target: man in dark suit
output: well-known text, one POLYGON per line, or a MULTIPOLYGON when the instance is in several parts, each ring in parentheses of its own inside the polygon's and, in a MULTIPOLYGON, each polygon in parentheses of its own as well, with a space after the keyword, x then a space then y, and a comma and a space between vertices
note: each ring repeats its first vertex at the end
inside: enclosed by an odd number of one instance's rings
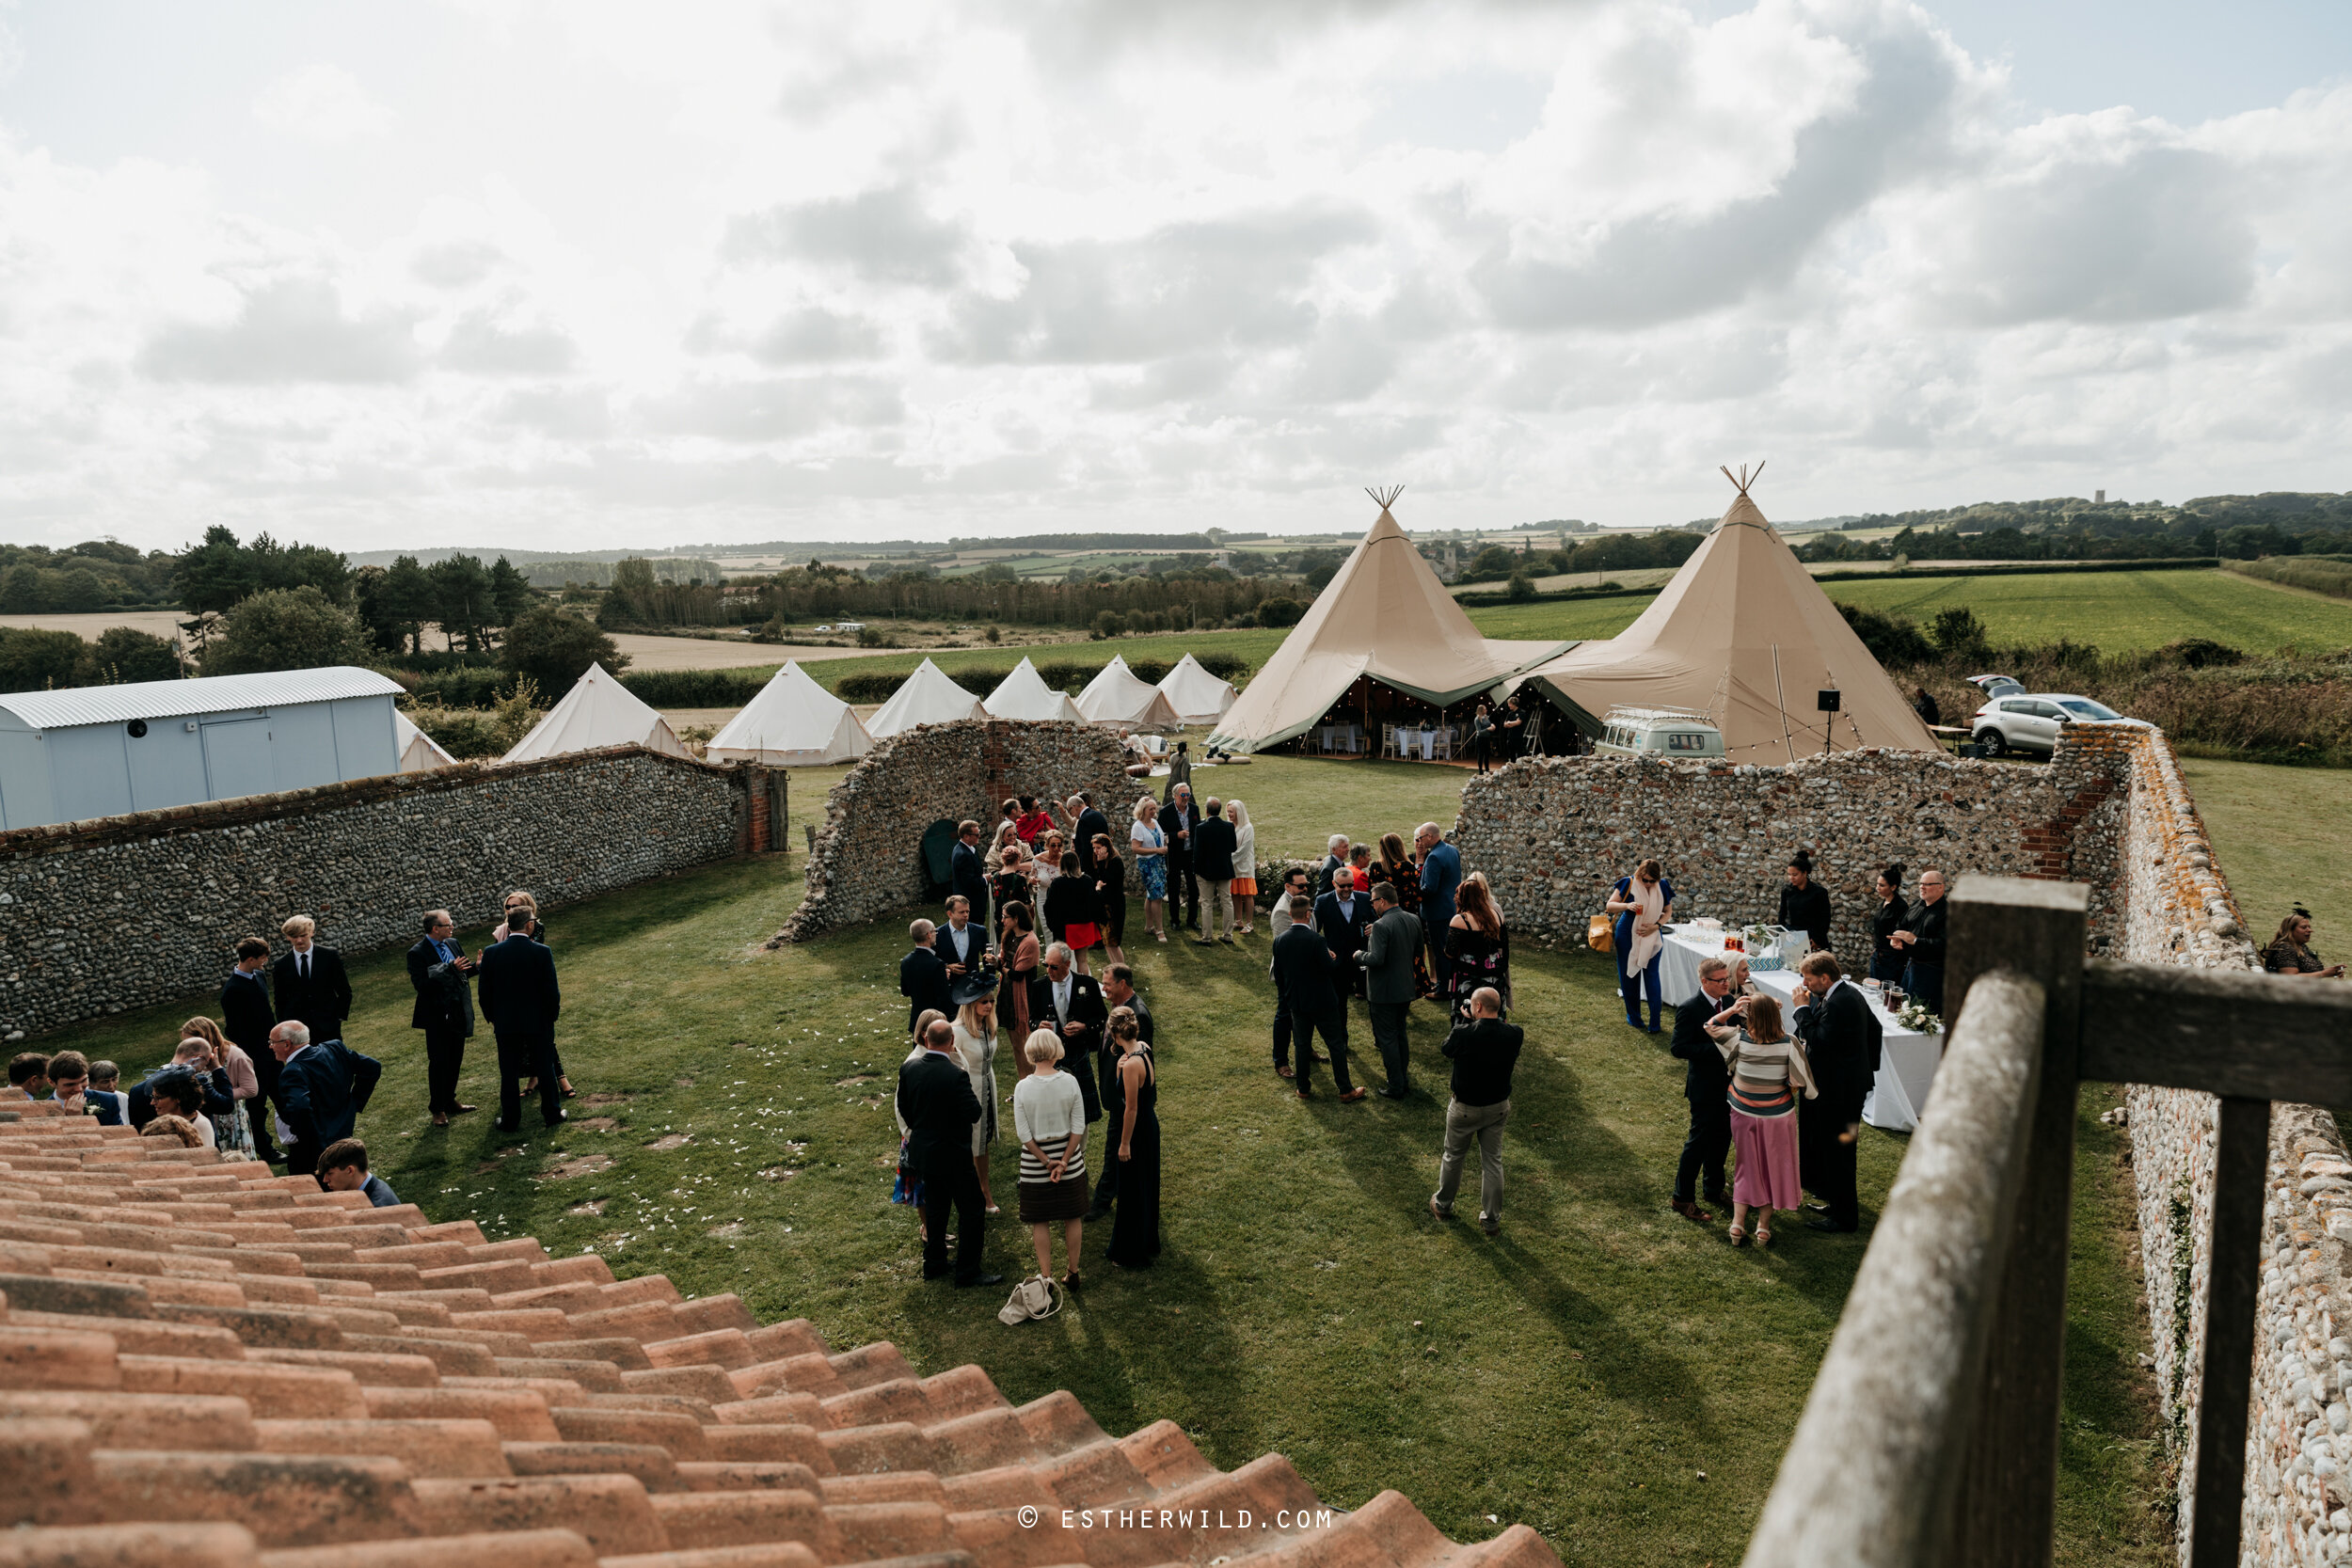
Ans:
POLYGON ((1106 1008, 1128 1007, 1136 1015, 1140 1041, 1146 1045, 1155 1044, 1155 1020, 1148 1004, 1135 989, 1132 968, 1124 963, 1112 965, 1102 977, 1102 990, 1106 1008))
POLYGON ((1209 945, 1214 941, 1232 945, 1233 911, 1231 884, 1236 873, 1234 855, 1238 846, 1237 830, 1224 817, 1222 801, 1213 797, 1206 801, 1207 816, 1199 823, 1193 834, 1191 857, 1198 901, 1202 912, 1199 944, 1209 945))
POLYGON ((953 1273, 957 1286, 1000 1284, 1003 1275, 982 1272, 986 1195, 982 1192, 971 1152, 971 1130, 985 1113, 961 1065, 952 1055, 955 1031, 946 1020, 936 1020, 926 1032, 922 1054, 901 1065, 896 1097, 898 1113, 908 1128, 905 1167, 924 1181, 924 1278, 937 1278, 950 1272, 946 1245, 952 1217, 959 1240, 953 1273))
POLYGON ((434 1126, 446 1127, 451 1117, 470 1112, 478 1107, 458 1101, 458 1085, 467 1040, 475 1030, 475 1009, 471 983, 475 966, 455 943, 453 921, 448 910, 434 910, 422 916, 422 936, 406 953, 407 972, 416 994, 411 1027, 424 1032, 429 1110, 434 1126))
POLYGON ((1439 1188, 1428 1202, 1432 1214, 1442 1221, 1451 1221, 1465 1155, 1473 1138, 1480 1144, 1482 1167, 1481 1227, 1489 1237, 1500 1232, 1503 1193, 1502 1132, 1509 1116, 1513 1073, 1523 1045, 1523 1029, 1501 1021, 1501 994, 1492 987, 1479 987, 1470 998, 1470 1017, 1454 1027, 1440 1050, 1454 1063, 1441 1156, 1439 1188))
POLYGON ((1158 820, 1165 840, 1168 903, 1180 925, 1200 929, 1199 892, 1194 883, 1193 849, 1200 817, 1187 784, 1176 784, 1160 811, 1158 820))
POLYGON ((250 1057, 260 1088, 250 1117, 255 1158, 271 1164, 283 1163, 284 1155, 276 1148, 269 1128, 271 1107, 278 1105, 278 1063, 268 1047, 269 1033, 278 1020, 263 975, 270 957, 266 940, 248 936, 235 943, 235 965, 224 984, 220 996, 223 1034, 250 1057))
POLYGON ((1333 877, 1349 864, 1349 841, 1346 834, 1332 834, 1328 841, 1327 857, 1319 865, 1314 875, 1312 895, 1318 899, 1324 895, 1333 891, 1333 877))
POLYGON ((1400 1101, 1409 1094, 1408 1031, 1409 1006, 1416 994, 1414 960, 1422 940, 1419 917, 1399 907, 1397 889, 1386 881, 1375 885, 1370 899, 1376 918, 1367 931, 1365 943, 1355 960, 1364 973, 1367 997, 1375 1045, 1382 1058, 1387 1084, 1382 1097, 1400 1101))
POLYGON ((935 949, 935 927, 930 920, 919 919, 912 923, 909 934, 914 946, 902 958, 900 968, 900 991, 909 1001, 908 1029, 911 1034, 922 1012, 934 1009, 951 1018, 956 1011, 951 1001, 952 983, 945 963, 935 949))
POLYGON ((989 909, 989 888, 982 859, 980 823, 967 818, 959 825, 957 842, 951 852, 950 892, 966 899, 972 917, 985 927, 989 909))
POLYGON ((289 1174, 314 1174, 317 1159, 328 1145, 353 1135, 357 1114, 365 1108, 382 1073, 380 1063, 349 1051, 341 1040, 313 1041, 307 1026, 297 1021, 277 1024, 268 1037, 267 1046, 280 1067, 281 1115, 293 1135, 288 1152, 289 1174))
POLYGON ((989 947, 984 927, 973 917, 974 908, 964 895, 951 895, 946 902, 947 924, 935 927, 932 950, 946 970, 951 986, 980 968, 989 947))
POLYGON ((1677 1168, 1672 1208, 1686 1218, 1700 1223, 1711 1223, 1712 1213, 1698 1206, 1698 1184, 1704 1176, 1706 1202, 1724 1207, 1730 1202, 1724 1184, 1724 1164, 1733 1141, 1728 1102, 1729 1074, 1721 1052, 1706 1031, 1706 1024, 1727 1005, 1730 991, 1730 964, 1722 958, 1708 958, 1699 962, 1699 993, 1677 1004, 1669 1053, 1687 1062, 1685 1095, 1690 1106, 1690 1130, 1677 1168))
POLYGON ((1799 1101, 1799 1163, 1804 1185, 1820 1198, 1822 1212, 1806 1221, 1811 1229, 1851 1233, 1859 1228, 1857 1177, 1858 1136, 1864 1102, 1873 1084, 1883 1046, 1883 1028, 1860 990, 1843 979, 1836 958, 1824 951, 1808 954, 1799 967, 1808 997, 1795 1014, 1795 1032, 1805 1047, 1819 1097, 1799 1101))
POLYGON ((479 965, 481 1011, 495 1032, 501 1076, 500 1131, 519 1132, 521 1109, 520 1079, 536 1078, 544 1124, 549 1128, 565 1122, 559 1075, 554 1059, 554 1028, 561 1011, 560 988, 551 951, 530 938, 530 911, 518 909, 509 916, 502 939, 484 954, 479 965))
POLYGON ((340 1039, 352 1008, 353 993, 340 953, 317 943, 315 921, 309 915, 295 915, 280 927, 292 950, 274 964, 271 984, 278 1022, 296 1021, 307 1025, 315 1040, 340 1039))
POLYGON ((1315 927, 1327 948, 1334 984, 1342 996, 1364 996, 1363 973, 1356 960, 1366 942, 1373 913, 1369 899, 1354 892, 1351 880, 1319 898, 1314 907, 1315 927))
POLYGON ((1309 922, 1312 907, 1302 894, 1291 902, 1292 925, 1272 944, 1279 999, 1292 1011, 1292 1035, 1296 1050, 1295 1079, 1300 1098, 1310 1099, 1314 1034, 1319 1030, 1328 1050, 1335 1082, 1343 1103, 1365 1099, 1366 1091, 1353 1085, 1346 1059, 1347 1018, 1344 1002, 1333 983, 1334 968, 1330 950, 1318 929, 1309 922))

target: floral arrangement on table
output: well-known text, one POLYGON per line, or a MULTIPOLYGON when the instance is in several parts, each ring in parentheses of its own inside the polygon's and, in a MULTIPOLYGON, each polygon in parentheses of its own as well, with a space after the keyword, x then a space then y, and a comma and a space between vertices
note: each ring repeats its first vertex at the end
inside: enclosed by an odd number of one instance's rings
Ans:
POLYGON ((1786 929, 1776 925, 1759 922, 1746 927, 1741 932, 1751 972, 1776 972, 1785 968, 1785 961, 1779 950, 1780 942, 1787 934, 1786 929))
POLYGON ((1929 1010, 1921 1001, 1915 997, 1909 999, 1895 1016, 1904 1027, 1919 1034, 1931 1036, 1942 1033, 1942 1024, 1936 1015, 1929 1010))

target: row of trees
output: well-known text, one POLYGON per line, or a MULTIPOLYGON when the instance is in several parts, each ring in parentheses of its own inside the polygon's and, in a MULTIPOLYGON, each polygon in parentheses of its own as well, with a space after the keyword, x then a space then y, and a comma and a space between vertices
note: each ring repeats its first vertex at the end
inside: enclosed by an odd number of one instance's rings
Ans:
POLYGON ((144 555, 134 547, 110 541, 87 541, 61 550, 40 546, 0 545, 0 613, 85 613, 108 609, 173 604, 173 557, 159 551, 144 555))

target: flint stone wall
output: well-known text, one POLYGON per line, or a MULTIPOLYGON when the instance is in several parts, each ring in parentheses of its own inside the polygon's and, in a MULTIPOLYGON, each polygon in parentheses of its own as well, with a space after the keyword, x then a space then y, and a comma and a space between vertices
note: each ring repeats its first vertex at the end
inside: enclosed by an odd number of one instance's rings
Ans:
POLYGON ((0 833, 0 1028, 9 1041, 94 1017, 218 990, 240 937, 261 935, 281 949, 280 923, 296 912, 318 918, 323 943, 351 953, 415 942, 423 910, 447 906, 461 925, 494 920, 508 889, 526 886, 548 908, 738 853, 745 846, 747 773, 624 747, 513 765, 480 763, 0 833))
MULTIPOLYGON (((2333 1117, 2323 1109, 2280 1104, 2273 1110, 2243 1530, 2243 1561, 2264 1565, 2352 1562, 2352 1345, 2343 1325, 2352 1322, 2352 1163, 2333 1117)), ((2203 1298, 2208 1275, 2216 1100, 2191 1091, 2135 1085, 2126 1094, 2152 1346, 2170 1448, 2181 1458, 2180 1551, 2185 1563, 2204 1327, 2203 1298)), ((2157 742, 2135 758, 2120 871, 2124 911, 2119 957, 2210 968, 2259 968, 2255 941, 2231 894, 2169 749, 2157 742)))
MULTIPOLYGON (((1129 778, 1116 734, 1089 724, 989 720, 926 725, 882 741, 830 792, 826 818, 806 865, 804 899, 769 946, 799 942, 924 903, 929 881, 921 863, 921 837, 931 821, 974 819, 983 825, 983 845, 993 838, 1003 800, 1026 794, 1058 802, 1084 790, 1110 822, 1113 841, 1125 857, 1127 814, 1144 793, 1158 795, 1147 780, 1129 778)), ((1130 858, 1130 888, 1136 884, 1130 858)))
POLYGON ((1936 753, 1870 750, 1840 752, 1782 768, 1586 756, 1522 759, 1467 784, 1454 838, 1469 869, 1485 871, 1515 931, 1580 941, 1615 882, 1647 856, 1659 859, 1676 891, 1676 919, 1708 916, 1731 925, 1775 919, 1789 857, 1802 845, 1814 852, 1814 876, 1833 900, 1832 947, 1847 969, 1867 973, 1879 869, 1896 860, 1906 864, 1908 896, 1921 868, 2089 881, 2094 948, 2109 943, 2115 923, 2115 846, 2134 731, 2072 732, 2048 768, 1958 759, 1936 753))

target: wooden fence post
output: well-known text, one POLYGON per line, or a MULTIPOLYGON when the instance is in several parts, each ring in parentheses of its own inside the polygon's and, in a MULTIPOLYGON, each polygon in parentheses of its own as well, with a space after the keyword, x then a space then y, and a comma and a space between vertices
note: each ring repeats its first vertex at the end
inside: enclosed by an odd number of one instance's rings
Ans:
POLYGON ((1987 1347, 1975 1429, 1966 1447, 1944 1561, 1971 1568, 2041 1568, 2051 1561, 2078 1077, 2080 1003, 2087 934, 2088 889, 2081 884, 1964 875, 1952 891, 1945 997, 1953 1011, 1978 977, 2005 969, 2042 982, 2046 999, 2039 1095, 2028 1114, 2021 1181, 1987 1347))
POLYGON ((2190 1527, 2190 1568, 2233 1568, 2238 1563, 2259 1282, 2263 1213, 2267 1181, 2271 1101, 2225 1095, 2217 1102, 2216 1162, 2190 1527))

